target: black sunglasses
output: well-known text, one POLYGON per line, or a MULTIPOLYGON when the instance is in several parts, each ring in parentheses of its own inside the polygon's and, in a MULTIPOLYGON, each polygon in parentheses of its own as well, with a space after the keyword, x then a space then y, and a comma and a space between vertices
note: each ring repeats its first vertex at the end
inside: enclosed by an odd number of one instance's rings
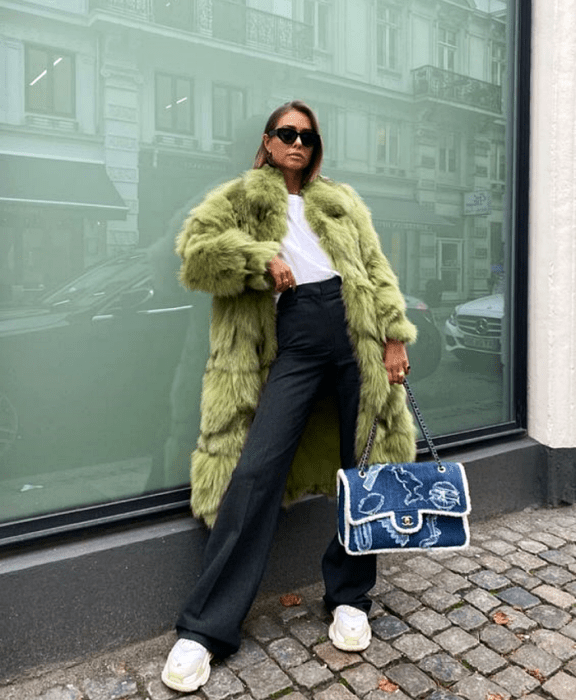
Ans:
POLYGON ((302 145, 307 148, 314 147, 319 143, 320 139, 318 133, 311 131, 298 131, 291 127, 279 127, 281 128, 272 129, 269 133, 269 137, 277 136, 284 144, 293 144, 299 135, 302 145))

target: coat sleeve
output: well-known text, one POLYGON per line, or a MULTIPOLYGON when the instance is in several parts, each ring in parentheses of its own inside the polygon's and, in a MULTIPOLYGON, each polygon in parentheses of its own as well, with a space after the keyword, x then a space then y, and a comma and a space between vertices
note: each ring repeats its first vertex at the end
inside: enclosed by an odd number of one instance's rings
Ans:
POLYGON ((358 194, 350 187, 345 185, 353 203, 353 214, 358 232, 360 249, 363 262, 369 278, 376 288, 375 299, 376 310, 379 326, 382 330, 383 339, 391 339, 409 343, 416 342, 417 329, 407 318, 405 300, 400 290, 397 278, 381 248, 378 236, 373 226, 370 212, 358 194))
POLYGON ((231 296, 239 294, 246 288, 261 290, 270 289, 271 283, 266 275, 268 262, 280 251, 280 243, 255 241, 248 233, 239 227, 240 221, 238 204, 241 200, 241 180, 239 179, 224 185, 210 193, 200 205, 192 210, 176 240, 176 251, 181 257, 180 279, 187 287, 220 296, 231 296))

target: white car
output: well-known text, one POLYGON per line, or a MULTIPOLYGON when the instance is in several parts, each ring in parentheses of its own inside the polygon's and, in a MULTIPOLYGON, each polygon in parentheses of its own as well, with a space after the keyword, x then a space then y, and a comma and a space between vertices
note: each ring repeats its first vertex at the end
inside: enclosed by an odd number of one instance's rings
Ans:
POLYGON ((470 359, 475 356, 482 355, 500 356, 502 347, 502 321, 504 314, 504 294, 498 293, 461 304, 456 307, 445 323, 445 334, 446 350, 462 360, 470 359))

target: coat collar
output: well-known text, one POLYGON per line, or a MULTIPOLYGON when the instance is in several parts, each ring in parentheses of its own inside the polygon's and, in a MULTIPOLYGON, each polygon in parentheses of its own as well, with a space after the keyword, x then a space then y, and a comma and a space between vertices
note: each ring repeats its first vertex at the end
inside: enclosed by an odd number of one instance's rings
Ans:
MULTIPOLYGON (((287 210, 288 194, 281 171, 266 165, 261 168, 247 171, 244 175, 246 197, 250 208, 264 213, 268 209, 285 215, 287 210)), ((350 201, 342 189, 337 183, 322 177, 317 177, 314 181, 304 186, 302 192, 306 207, 317 210, 330 217, 339 218, 350 213, 351 205, 350 201)))

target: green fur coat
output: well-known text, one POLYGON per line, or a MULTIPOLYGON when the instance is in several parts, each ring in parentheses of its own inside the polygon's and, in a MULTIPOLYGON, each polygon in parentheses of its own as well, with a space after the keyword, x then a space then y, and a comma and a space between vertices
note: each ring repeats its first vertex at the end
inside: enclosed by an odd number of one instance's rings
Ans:
MULTIPOLYGON (((219 505, 238 459, 259 400, 259 395, 277 351, 275 327, 276 309, 267 264, 280 250, 282 239, 287 231, 288 193, 281 172, 266 166, 216 188, 191 213, 177 239, 177 251, 182 259, 180 278, 186 286, 214 294, 210 335, 211 351, 203 381, 200 436, 192 458, 192 511, 212 527, 219 505)), ((350 334, 359 365, 362 382, 356 437, 357 454, 361 454, 375 415, 379 421, 370 461, 411 461, 415 453, 415 432, 402 385, 389 385, 383 359, 383 345, 386 338, 414 343, 417 329, 405 317, 405 303, 394 275, 382 251, 367 208, 351 187, 320 178, 302 188, 307 221, 319 237, 323 249, 342 278, 342 292, 350 334)), ((290 501, 305 493, 334 493, 336 471, 339 467, 339 435, 335 403, 329 395, 319 401, 309 420, 287 481, 285 501, 290 501)))

